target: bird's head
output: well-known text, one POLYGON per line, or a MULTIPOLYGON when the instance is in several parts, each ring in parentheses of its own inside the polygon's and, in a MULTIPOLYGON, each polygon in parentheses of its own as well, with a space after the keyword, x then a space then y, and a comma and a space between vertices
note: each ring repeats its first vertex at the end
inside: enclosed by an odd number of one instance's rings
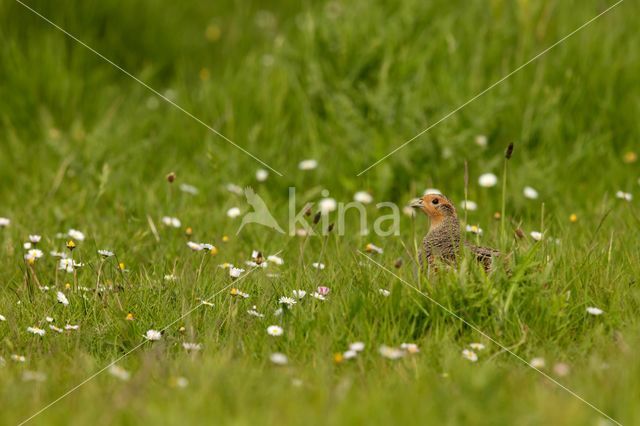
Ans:
POLYGON ((450 217, 456 217, 456 209, 448 198, 441 194, 427 194, 411 201, 410 206, 414 208, 419 209, 429 216, 434 226, 444 219, 450 217))

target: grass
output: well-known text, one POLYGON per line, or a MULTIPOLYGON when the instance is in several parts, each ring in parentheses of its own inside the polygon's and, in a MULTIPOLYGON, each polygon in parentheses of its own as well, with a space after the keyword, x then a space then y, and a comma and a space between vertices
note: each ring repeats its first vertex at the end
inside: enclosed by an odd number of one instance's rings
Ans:
MULTIPOLYGON (((0 357, 1 423, 17 424, 141 343, 146 330, 168 327, 160 341, 146 344, 117 363, 132 374, 123 382, 105 371, 30 421, 34 424, 228 423, 233 424, 383 424, 412 422, 450 424, 607 424, 605 417, 528 367, 358 253, 369 241, 385 249, 374 259, 528 361, 544 356, 545 372, 624 425, 639 423, 640 363, 637 358, 640 301, 637 202, 616 199, 616 191, 638 192, 638 163, 623 160, 638 149, 640 35, 633 29, 639 5, 625 2, 365 174, 359 172, 612 4, 604 1, 378 2, 189 2, 177 5, 146 1, 61 2, 29 1, 29 5, 281 172, 260 183, 253 178, 260 165, 15 2, 0 0, 0 214, 13 222, 0 233, 0 357), (376 200, 404 204, 428 187, 437 187, 458 203, 464 198, 464 161, 469 163, 469 198, 479 204, 467 219, 485 230, 480 242, 509 253, 509 274, 501 268, 487 276, 465 257, 458 269, 420 278, 410 257, 428 227, 426 219, 401 216, 399 237, 359 236, 356 214, 350 212, 344 236, 292 238, 253 224, 235 236, 240 220, 225 216, 231 206, 249 209, 244 200, 224 189, 227 183, 254 187, 280 221, 287 216, 288 187, 296 187, 296 209, 320 199, 323 188, 339 201, 350 201, 357 190, 369 190, 376 200), (56 233, 78 228, 88 236, 73 253, 85 265, 77 271, 77 285, 94 289, 97 279, 118 289, 103 296, 64 288, 75 276, 57 271, 49 250, 65 250, 56 233), (255 271, 234 285, 220 263, 242 264, 254 249, 281 254, 286 263, 255 271), (476 177, 487 171, 502 176, 504 148, 515 141, 506 190, 505 239, 493 214, 502 209, 501 181, 495 188, 479 188, 476 177), (301 287, 311 293, 320 284, 332 288, 326 302, 307 297, 281 317, 273 316, 279 297, 301 287), (46 255, 33 266, 44 291, 38 289, 23 256, 22 243, 35 232, 46 255), (398 346, 404 342, 417 342, 421 353, 393 361, 378 355, 379 345, 398 346), (189 251, 187 239, 214 243, 220 251, 215 257, 189 251), (367 344, 355 360, 333 361, 354 340, 367 344), (460 356, 471 341, 487 345, 475 364, 460 356), (80 330, 59 334, 47 328, 46 315, 57 325, 80 324, 80 330), (299 172, 298 161, 317 158, 318 170, 299 172), (162 226, 164 215, 180 217, 182 230, 162 226), (288 366, 271 365, 271 352, 287 354, 288 366), (46 381, 24 381, 25 371, 45 373, 46 381), (215 307, 202 306, 171 324, 211 294, 215 307), (522 197, 526 184, 539 190, 538 201, 522 197), (231 284, 252 295, 246 300, 229 295, 231 284), (543 228, 548 239, 536 243, 527 233, 543 228), (200 353, 186 353, 182 342, 202 343, 200 353), (267 336, 270 323, 284 327, 283 337, 267 336), (103 263, 95 250, 105 248, 117 254, 103 263), (44 338, 27 333, 29 325, 48 329, 44 338), (179 191, 181 182, 197 186, 197 196, 179 191), (58 289, 68 294, 69 307, 54 301, 58 289), (571 367, 566 377, 554 372, 556 362, 571 367), (484 150, 473 142, 479 133, 490 141, 484 150), (586 314, 588 305, 605 310, 601 317, 586 314), (254 304, 266 318, 246 314, 254 304), (164 177, 173 170, 178 180, 171 186, 164 177), (309 266, 316 260, 327 264, 322 272, 309 266), (26 356, 25 364, 11 360, 12 353, 26 356), (516 227, 525 231, 525 239, 513 237, 516 227), (390 289, 390 297, 380 296, 378 288, 390 289)), ((370 219, 386 213, 367 205, 370 219)))

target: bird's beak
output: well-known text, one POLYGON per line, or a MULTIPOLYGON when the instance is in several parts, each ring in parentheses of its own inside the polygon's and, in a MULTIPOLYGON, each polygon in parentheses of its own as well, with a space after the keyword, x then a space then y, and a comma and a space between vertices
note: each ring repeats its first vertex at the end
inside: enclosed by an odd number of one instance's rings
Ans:
POLYGON ((421 208, 423 204, 423 203, 421 198, 415 198, 417 199, 413 199, 409 204, 410 207, 415 208, 421 208))

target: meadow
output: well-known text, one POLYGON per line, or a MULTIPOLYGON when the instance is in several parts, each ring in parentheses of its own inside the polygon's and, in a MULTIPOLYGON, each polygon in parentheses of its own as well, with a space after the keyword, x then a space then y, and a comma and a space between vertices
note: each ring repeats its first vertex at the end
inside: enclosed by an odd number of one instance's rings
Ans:
MULTIPOLYGON (((615 1, 317 1, 57 1, 0 0, 0 424, 289 424, 604 425, 640 423, 640 310, 638 225, 640 109, 639 3, 624 1, 370 169, 373 164, 608 8, 615 1), (474 226, 464 237, 501 250, 508 259, 487 275, 467 254, 456 267, 420 275, 415 259, 429 220, 408 214, 403 207, 429 188, 437 188, 454 201, 465 225, 474 226), (237 229, 250 208, 241 190, 251 186, 283 226, 289 216, 290 188, 296 188, 295 213, 311 202, 310 224, 322 205, 360 200, 369 220, 369 233, 363 236, 355 212, 348 212, 344 228, 321 235, 284 234, 253 223, 237 229), (398 233, 382 237, 371 228, 383 201, 399 206, 398 233), (505 148, 515 144, 504 181, 505 148), (82 42, 73 39, 28 8, 38 12, 82 42), (480 178, 489 172, 498 178, 495 186, 480 178), (462 209, 464 199, 475 201, 475 209, 462 209)), ((315 230, 336 222, 336 211, 327 211, 315 230)))

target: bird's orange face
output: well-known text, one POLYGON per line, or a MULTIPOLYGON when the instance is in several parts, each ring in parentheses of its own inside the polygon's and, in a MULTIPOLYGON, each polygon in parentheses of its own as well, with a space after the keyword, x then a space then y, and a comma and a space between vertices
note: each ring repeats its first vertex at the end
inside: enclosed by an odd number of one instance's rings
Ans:
POLYGON ((410 206, 421 210, 430 217, 433 225, 437 224, 446 217, 455 216, 456 212, 455 208, 451 202, 444 196, 440 194, 427 194, 411 202, 410 206))

